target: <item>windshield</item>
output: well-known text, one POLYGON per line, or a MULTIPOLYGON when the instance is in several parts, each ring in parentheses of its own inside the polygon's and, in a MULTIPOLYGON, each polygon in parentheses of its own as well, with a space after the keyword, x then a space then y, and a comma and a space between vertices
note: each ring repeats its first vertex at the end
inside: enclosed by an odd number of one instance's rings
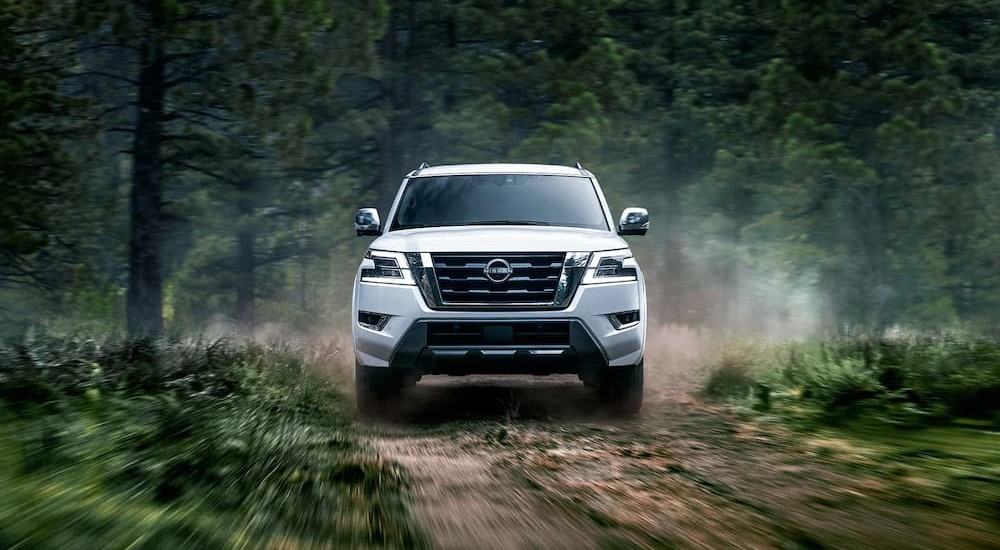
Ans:
POLYGON ((589 178, 557 175, 495 174, 491 175, 462 175, 414 178, 409 181, 403 193, 391 230, 398 230, 425 227, 472 225, 542 225, 573 227, 608 230, 605 215, 596 190, 589 178))

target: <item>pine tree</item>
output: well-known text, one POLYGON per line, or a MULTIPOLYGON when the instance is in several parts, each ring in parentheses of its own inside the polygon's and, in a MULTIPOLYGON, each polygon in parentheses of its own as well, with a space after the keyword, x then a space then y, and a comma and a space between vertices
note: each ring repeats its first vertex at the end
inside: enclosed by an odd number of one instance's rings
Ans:
POLYGON ((131 218, 127 304, 127 328, 131 337, 156 336, 163 331, 163 243, 166 215, 164 204, 168 171, 185 162, 184 143, 199 140, 191 134, 191 127, 212 127, 227 120, 229 101, 257 83, 287 77, 282 83, 293 87, 303 82, 289 77, 288 67, 295 67, 302 52, 316 44, 317 35, 334 31, 333 25, 341 23, 338 12, 347 5, 321 0, 262 1, 234 5, 230 2, 163 0, 132 2, 121 0, 80 0, 65 3, 66 20, 78 27, 91 29, 88 39, 118 53, 118 63, 111 67, 89 67, 75 76, 100 76, 127 85, 125 104, 134 106, 134 119, 123 130, 133 135, 132 148, 131 218))
MULTIPOLYGON (((1000 248, 1000 102, 1000 28, 997 24, 1000 1, 977 1, 934 2, 930 8, 934 41, 944 49, 950 74, 959 81, 960 91, 954 99, 961 104, 961 116, 954 118, 945 130, 950 137, 937 158, 941 183, 934 198, 939 203, 929 222, 937 225, 942 259, 946 264, 946 286, 959 318, 976 323, 996 323, 1000 304, 1000 266, 996 252, 1000 248)), ((915 301, 922 288, 909 288, 910 300, 915 301)))
POLYGON ((50 289, 65 282, 65 272, 46 268, 49 263, 65 268, 63 242, 60 236, 62 208, 71 208, 81 192, 80 182, 76 175, 77 162, 69 146, 72 140, 85 134, 85 126, 72 116, 74 110, 85 109, 85 104, 60 93, 57 75, 59 47, 49 43, 40 14, 19 2, 4 0, 0 5, 0 197, 0 285, 11 283, 39 285, 50 289))
POLYGON ((951 122, 961 114, 961 91, 949 71, 946 49, 926 39, 934 33, 928 2, 889 6, 877 1, 852 3, 788 1, 761 14, 776 30, 775 58, 761 69, 758 91, 749 105, 756 144, 724 154, 710 179, 721 185, 735 181, 745 190, 732 194, 753 196, 752 204, 736 206, 734 214, 750 217, 734 224, 753 257, 765 264, 790 266, 792 271, 815 271, 821 289, 830 297, 835 319, 879 327, 901 316, 953 318, 955 310, 946 290, 950 279, 935 225, 936 197, 943 182, 943 157, 955 130, 951 122), (907 288, 921 288, 918 299, 907 288))
MULTIPOLYGON (((351 133, 349 142, 335 137, 345 126, 340 119, 354 117, 364 110, 340 97, 341 88, 350 89, 356 78, 371 71, 373 61, 372 41, 380 29, 379 11, 369 6, 358 10, 345 8, 337 11, 337 32, 312 34, 307 41, 276 43, 266 59, 250 67, 227 67, 222 74, 233 87, 228 95, 221 92, 214 119, 187 129, 190 139, 178 147, 170 147, 169 157, 202 190, 200 210, 194 222, 213 244, 219 235, 230 236, 232 246, 214 250, 214 258, 192 257, 186 263, 207 261, 208 265, 228 264, 228 271, 221 270, 213 292, 235 291, 231 313, 245 332, 254 329, 258 297, 278 294, 282 284, 262 284, 261 272, 294 259, 302 273, 310 257, 325 254, 330 241, 319 238, 312 229, 317 219, 333 208, 331 197, 342 198, 333 187, 334 171, 345 162, 357 163, 356 152, 366 150, 360 132, 351 133)), ((283 274, 278 270, 270 269, 273 280, 283 274)))

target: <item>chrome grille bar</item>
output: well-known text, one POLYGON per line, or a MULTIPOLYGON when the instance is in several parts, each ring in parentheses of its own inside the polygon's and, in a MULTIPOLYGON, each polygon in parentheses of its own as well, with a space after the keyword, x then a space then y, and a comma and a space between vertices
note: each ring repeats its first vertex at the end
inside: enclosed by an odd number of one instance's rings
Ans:
POLYGON ((567 306, 584 274, 589 257, 589 253, 408 253, 407 257, 416 280, 429 306, 435 309, 473 309, 496 308, 531 309, 559 309, 567 306), (510 265, 511 271, 509 278, 500 282, 493 281, 484 274, 487 264, 500 258, 510 265))

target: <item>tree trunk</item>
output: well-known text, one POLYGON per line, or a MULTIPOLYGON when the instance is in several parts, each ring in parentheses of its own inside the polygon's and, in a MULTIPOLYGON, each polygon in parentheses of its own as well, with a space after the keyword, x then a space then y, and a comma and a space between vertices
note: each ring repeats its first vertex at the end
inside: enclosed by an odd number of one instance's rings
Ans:
POLYGON ((385 131, 379 140, 380 171, 377 189, 377 207, 382 218, 382 224, 388 224, 391 220, 385 219, 391 206, 405 170, 403 159, 404 153, 401 148, 399 134, 401 130, 400 124, 395 115, 391 115, 385 131))
POLYGON ((308 260, 305 254, 300 254, 299 261, 299 280, 298 284, 299 298, 299 307, 302 312, 308 312, 307 293, 307 278, 308 260))
POLYGON ((255 322, 255 295, 256 291, 255 276, 255 232, 251 226, 253 224, 248 224, 238 231, 237 239, 236 276, 236 318, 242 332, 248 334, 252 332, 255 322))
POLYGON ((138 109, 133 148, 134 157, 130 206, 129 274, 126 311, 127 335, 131 339, 160 337, 163 331, 162 307, 163 301, 161 263, 161 251, 163 208, 163 174, 161 154, 165 89, 165 61, 163 47, 157 32, 162 24, 161 10, 153 8, 150 37, 141 49, 141 66, 138 83, 138 109))
MULTIPOLYGON (((388 67, 386 79, 383 84, 387 101, 387 125, 379 141, 380 169, 380 180, 377 186, 379 211, 382 216, 387 216, 402 177, 416 166, 408 167, 412 139, 410 122, 413 92, 412 87, 413 75, 412 64, 416 20, 415 1, 409 0, 405 3, 401 1, 392 2, 387 31, 382 39, 380 51, 383 66, 388 67), (405 39, 399 40, 399 31, 406 31, 405 39)), ((389 223, 389 219, 382 222, 389 223)))
POLYGON ((866 230, 863 240, 866 267, 865 280, 866 299, 863 307, 865 328, 882 331, 885 327, 886 323, 884 308, 888 297, 887 278, 888 263, 887 254, 888 239, 886 234, 888 214, 885 202, 878 189, 873 186, 867 191, 867 202, 864 206, 864 226, 866 230))
POLYGON ((255 323, 256 267, 255 255, 256 225, 253 219, 254 212, 252 195, 254 186, 250 180, 244 179, 239 188, 240 195, 237 202, 238 212, 236 262, 236 319, 241 332, 248 334, 252 333, 255 323))

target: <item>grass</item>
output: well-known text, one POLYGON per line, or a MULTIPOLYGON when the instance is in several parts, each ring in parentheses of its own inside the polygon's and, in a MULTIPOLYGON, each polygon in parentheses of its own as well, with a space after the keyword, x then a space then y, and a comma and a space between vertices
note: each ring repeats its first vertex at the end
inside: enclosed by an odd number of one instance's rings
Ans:
POLYGON ((937 509, 952 508, 975 518, 995 517, 1000 508, 1000 369, 1000 341, 995 337, 972 337, 951 335, 853 336, 823 342, 741 345, 725 347, 706 369, 701 391, 708 397, 726 399, 764 429, 775 423, 794 429, 798 440, 814 457, 844 469, 884 480, 893 498, 937 509))
POLYGON ((409 524, 401 494, 404 480, 400 470, 357 442, 351 430, 351 409, 335 386, 312 374, 333 358, 327 352, 302 346, 191 342, 120 343, 85 340, 42 340, 0 347, 0 548, 50 548, 413 547, 424 543, 409 524))
POLYGON ((854 422, 843 426, 814 428, 806 432, 800 431, 800 443, 811 450, 812 455, 846 472, 880 480, 884 497, 920 507, 937 510, 952 510, 996 528, 997 513, 1000 509, 1000 432, 970 428, 954 425, 901 430, 860 422, 854 422))
POLYGON ((802 343, 732 345, 722 350, 708 365, 701 390, 708 397, 734 399, 763 410, 775 409, 801 417, 811 417, 823 423, 833 424, 861 419, 913 427, 948 423, 961 418, 975 419, 988 426, 1000 426, 1000 341, 994 337, 943 335, 878 336, 874 335, 849 336, 831 340, 802 343))

